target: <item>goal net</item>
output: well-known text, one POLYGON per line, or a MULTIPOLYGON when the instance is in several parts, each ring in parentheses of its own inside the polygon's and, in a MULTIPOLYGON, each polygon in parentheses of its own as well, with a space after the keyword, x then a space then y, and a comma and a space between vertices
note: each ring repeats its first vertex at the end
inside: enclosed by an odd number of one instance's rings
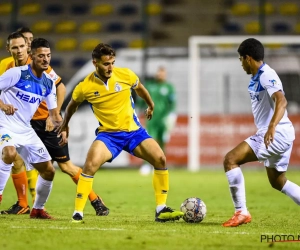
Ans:
MULTIPOLYGON (((203 166, 207 166, 216 165, 221 166, 226 153, 256 131, 251 110, 251 105, 247 89, 249 81, 251 76, 246 74, 242 68, 238 56, 237 49, 240 43, 250 37, 242 36, 194 36, 189 38, 188 116, 188 170, 195 171, 199 170, 203 166)), ((300 76, 300 36, 252 36, 262 42, 265 47, 265 62, 275 69, 282 81, 288 103, 288 108, 289 116, 295 126, 297 139, 300 126, 300 76)), ((296 165, 300 163, 300 158, 298 153, 300 146, 296 139, 290 163, 296 165)))

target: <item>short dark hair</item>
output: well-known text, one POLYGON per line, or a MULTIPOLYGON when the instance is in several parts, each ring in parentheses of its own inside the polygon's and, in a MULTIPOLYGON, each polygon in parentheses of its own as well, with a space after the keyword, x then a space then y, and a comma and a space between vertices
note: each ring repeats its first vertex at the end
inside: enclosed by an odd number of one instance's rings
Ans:
POLYGON ((21 27, 17 29, 17 32, 24 33, 29 33, 33 34, 33 32, 27 27, 21 27))
POLYGON ((246 55, 250 56, 256 61, 262 61, 264 58, 264 47, 261 42, 253 38, 248 38, 241 43, 237 51, 241 55, 239 56, 245 57, 246 55))
POLYGON ((9 45, 9 44, 12 39, 23 38, 26 44, 26 40, 22 33, 18 32, 13 32, 8 36, 7 41, 7 45, 9 45))
POLYGON ((108 55, 112 56, 116 56, 115 50, 109 45, 107 44, 101 43, 97 45, 94 49, 92 53, 92 59, 101 59, 102 56, 106 56, 108 55))
POLYGON ((31 50, 34 50, 41 47, 48 48, 50 48, 50 44, 46 39, 42 38, 36 38, 32 41, 31 46, 31 50))

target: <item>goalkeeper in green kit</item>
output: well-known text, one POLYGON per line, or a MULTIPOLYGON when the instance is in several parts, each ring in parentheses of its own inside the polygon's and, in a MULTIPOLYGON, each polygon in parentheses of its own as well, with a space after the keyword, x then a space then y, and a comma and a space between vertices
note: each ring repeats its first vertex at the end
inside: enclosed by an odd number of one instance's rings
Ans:
MULTIPOLYGON (((169 140, 171 131, 175 124, 176 123, 177 115, 175 110, 176 106, 176 95, 174 86, 170 83, 166 81, 166 77, 167 73, 165 67, 159 67, 154 80, 145 81, 145 87, 149 92, 155 106, 154 114, 151 120, 146 120, 146 129, 149 134, 155 139, 163 150, 165 150, 165 145, 169 140)), ((145 162, 140 168, 140 172, 142 175, 146 175, 150 174, 152 170, 152 166, 145 162)), ((141 105, 145 103, 140 101, 142 100, 138 98, 137 103, 138 108, 147 108, 141 105)))

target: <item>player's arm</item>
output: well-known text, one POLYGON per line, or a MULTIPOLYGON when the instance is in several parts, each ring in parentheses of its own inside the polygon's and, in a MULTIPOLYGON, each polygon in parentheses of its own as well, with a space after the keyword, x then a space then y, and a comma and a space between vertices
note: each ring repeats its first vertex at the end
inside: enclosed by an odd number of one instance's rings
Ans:
POLYGON ((57 94, 57 107, 60 113, 65 97, 66 93, 66 88, 64 84, 62 83, 61 83, 57 86, 56 90, 57 94))
POLYGON ((268 127, 268 129, 264 137, 264 142, 267 148, 270 143, 272 143, 275 135, 275 128, 282 118, 285 112, 287 105, 287 101, 282 91, 278 91, 272 94, 272 96, 271 96, 274 102, 274 113, 268 127))
POLYGON ((149 107, 145 110, 145 114, 148 120, 150 120, 152 118, 154 109, 154 103, 148 91, 143 85, 140 81, 139 83, 134 89, 137 95, 143 99, 146 103, 148 106, 149 107))

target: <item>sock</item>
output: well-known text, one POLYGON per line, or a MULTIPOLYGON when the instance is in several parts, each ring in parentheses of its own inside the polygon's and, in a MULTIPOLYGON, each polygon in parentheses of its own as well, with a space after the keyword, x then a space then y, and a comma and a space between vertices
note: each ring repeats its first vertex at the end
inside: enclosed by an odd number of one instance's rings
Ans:
POLYGON ((30 193, 31 194, 33 203, 34 203, 36 195, 36 187, 38 176, 38 171, 36 169, 32 169, 34 170, 26 171, 28 183, 28 186, 30 193))
POLYGON ((44 209, 44 206, 49 196, 52 189, 53 181, 44 180, 40 175, 38 175, 36 189, 36 198, 34 204, 33 203, 33 208, 38 209, 44 209))
POLYGON ((244 177, 240 167, 238 167, 226 172, 226 174, 228 181, 231 195, 233 203, 234 203, 235 211, 241 211, 241 214, 247 215, 248 211, 246 205, 245 185, 244 181, 244 177))
MULTIPOLYGON (((75 176, 71 177, 73 181, 77 186, 79 178, 79 177, 82 172, 82 170, 83 169, 79 168, 78 172, 75 176)), ((90 201, 93 201, 98 198, 98 196, 92 189, 88 197, 90 201)))
POLYGON ((153 180, 153 185, 155 193, 156 205, 159 206, 165 206, 167 198, 169 187, 169 174, 167 169, 161 170, 154 169, 153 180))
POLYGON ((281 191, 283 193, 290 197, 296 204, 300 205, 300 187, 296 184, 288 180, 287 180, 281 191))
POLYGON ((26 171, 22 171, 21 173, 17 174, 12 174, 12 178, 17 194, 19 205, 25 208, 28 206, 27 195, 27 191, 28 185, 27 180, 26 171))
POLYGON ((11 169, 13 165, 12 163, 10 164, 6 164, 1 158, 0 160, 0 194, 2 194, 5 187, 8 179, 10 175, 11 169))
POLYGON ((83 213, 84 208, 88 197, 88 194, 91 192, 94 178, 95 177, 91 176, 81 173, 79 177, 79 180, 77 185, 77 189, 75 203, 75 211, 80 212, 78 213, 83 213))

